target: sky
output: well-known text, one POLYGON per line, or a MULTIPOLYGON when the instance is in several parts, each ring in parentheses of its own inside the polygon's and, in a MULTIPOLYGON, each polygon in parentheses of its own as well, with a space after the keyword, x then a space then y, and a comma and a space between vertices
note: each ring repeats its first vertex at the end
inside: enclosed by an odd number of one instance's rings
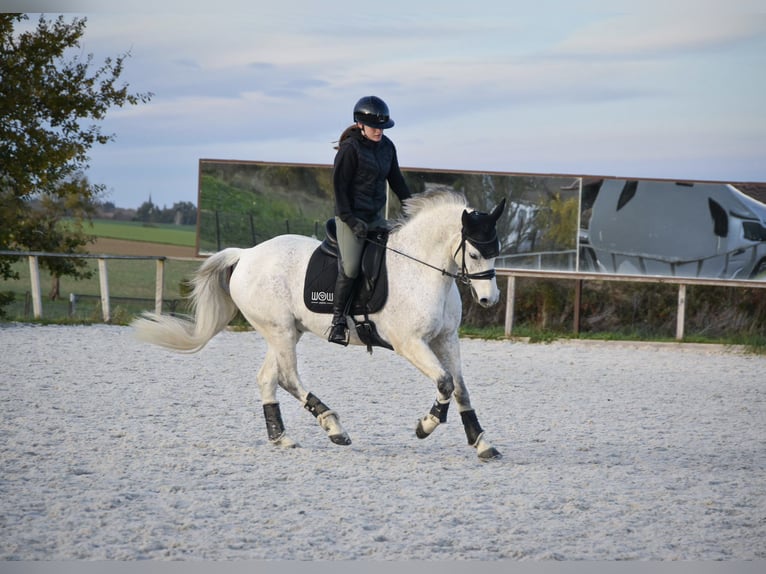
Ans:
POLYGON ((473 0, 390 0, 383 2, 292 0, 180 0, 119 2, 88 0, 4 0, 4 11, 22 10, 32 14, 26 26, 35 26, 39 13, 88 18, 80 55, 94 54, 94 63, 129 52, 121 78, 132 92, 153 92, 150 103, 113 109, 101 124, 102 132, 115 134, 114 142, 91 149, 89 178, 106 186, 106 199, 121 207, 137 207, 150 197, 156 205, 169 207, 184 200, 197 204, 199 159, 219 159, 332 165, 338 135, 351 123, 353 106, 360 97, 373 94, 386 100, 396 125, 385 133, 395 142, 402 167, 516 173, 594 175, 695 180, 766 182, 766 2, 745 0, 590 0, 473 0))

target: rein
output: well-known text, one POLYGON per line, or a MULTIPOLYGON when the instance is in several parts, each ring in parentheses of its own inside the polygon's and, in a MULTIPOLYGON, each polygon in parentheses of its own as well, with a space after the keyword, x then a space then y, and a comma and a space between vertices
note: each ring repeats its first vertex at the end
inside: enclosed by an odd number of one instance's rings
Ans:
POLYGON ((478 273, 468 273, 465 261, 465 251, 467 238, 463 237, 460 244, 453 257, 457 256, 458 252, 462 250, 462 260, 461 271, 458 273, 452 273, 443 268, 437 267, 415 257, 391 247, 367 238, 366 241, 384 248, 430 268, 440 272, 444 276, 448 276, 466 285, 470 285, 471 280, 492 280, 496 275, 495 269, 491 269, 478 273))

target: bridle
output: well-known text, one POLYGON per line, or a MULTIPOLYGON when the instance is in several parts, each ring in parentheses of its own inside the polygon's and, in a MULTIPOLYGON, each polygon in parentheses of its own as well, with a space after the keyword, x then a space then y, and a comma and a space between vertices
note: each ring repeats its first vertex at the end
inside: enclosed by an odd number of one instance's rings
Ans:
POLYGON ((494 238, 484 241, 480 241, 467 235, 464 226, 461 233, 461 241, 453 256, 453 260, 457 257, 458 253, 462 251, 461 264, 461 270, 457 273, 452 273, 443 268, 437 267, 429 263, 391 247, 367 238, 368 242, 384 247, 388 250, 403 256, 425 266, 438 271, 444 276, 448 276, 466 285, 470 285, 472 280, 490 280, 496 277, 495 268, 477 273, 468 273, 465 258, 466 246, 466 242, 470 243, 481 253, 484 258, 497 257, 497 235, 495 234, 494 238))
POLYGON ((462 283, 469 286, 472 280, 490 280, 496 277, 496 272, 494 268, 477 273, 468 273, 465 259, 466 247, 466 242, 471 243, 482 255, 486 259, 498 256, 498 251, 497 246, 498 242, 496 232, 493 239, 482 241, 467 236, 463 226, 461 242, 453 256, 453 260, 457 256, 458 252, 462 251, 461 262, 461 271, 457 274, 450 274, 443 269, 442 272, 449 275, 462 283))

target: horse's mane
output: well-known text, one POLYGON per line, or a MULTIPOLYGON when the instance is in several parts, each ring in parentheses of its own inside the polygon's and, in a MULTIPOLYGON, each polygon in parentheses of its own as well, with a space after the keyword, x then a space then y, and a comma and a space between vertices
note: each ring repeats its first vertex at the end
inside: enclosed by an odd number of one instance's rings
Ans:
POLYGON ((448 205, 452 205, 464 208, 467 206, 467 201, 464 195, 451 190, 436 189, 426 191, 412 196, 403 202, 402 209, 404 217, 400 218, 393 222, 392 227, 394 230, 405 224, 407 220, 415 216, 419 213, 437 207, 448 205))

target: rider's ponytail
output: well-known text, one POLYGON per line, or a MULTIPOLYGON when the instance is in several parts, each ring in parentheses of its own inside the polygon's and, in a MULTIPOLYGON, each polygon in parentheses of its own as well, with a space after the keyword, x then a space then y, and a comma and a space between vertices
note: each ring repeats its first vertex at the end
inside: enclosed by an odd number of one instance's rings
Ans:
POLYGON ((338 141, 332 143, 336 144, 333 149, 339 149, 340 144, 349 137, 351 136, 354 131, 359 131, 357 124, 352 124, 343 131, 338 141))

